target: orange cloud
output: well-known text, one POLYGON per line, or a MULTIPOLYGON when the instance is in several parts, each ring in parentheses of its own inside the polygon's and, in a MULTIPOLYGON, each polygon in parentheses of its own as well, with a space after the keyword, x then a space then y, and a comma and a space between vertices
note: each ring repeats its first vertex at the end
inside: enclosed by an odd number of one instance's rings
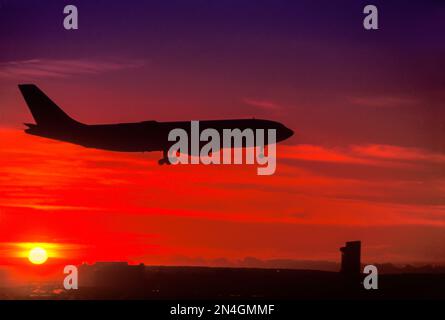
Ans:
MULTIPOLYGON (((0 170, 0 241, 17 243, 30 242, 59 243, 88 245, 80 250, 76 261, 90 261, 111 259, 149 262, 164 261, 175 255, 198 255, 208 258, 222 256, 231 257, 249 253, 265 259, 277 257, 296 258, 295 240, 275 240, 269 249, 261 251, 263 234, 257 234, 255 230, 276 235, 283 229, 299 231, 293 235, 302 241, 314 240, 308 230, 317 227, 328 227, 323 244, 315 244, 312 249, 320 258, 328 244, 346 240, 355 233, 345 233, 344 228, 399 228, 403 226, 445 228, 445 204, 442 200, 445 183, 443 175, 426 175, 424 169, 442 164, 444 156, 424 150, 397 146, 367 145, 332 148, 310 145, 278 146, 278 171, 271 177, 257 176, 254 166, 157 166, 158 154, 138 154, 116 153, 90 149, 30 136, 16 130, 1 129, 0 170), (237 244, 237 254, 233 231, 244 228, 252 230, 244 233, 245 239, 237 244), (215 233, 217 224, 221 227, 221 239, 216 239, 210 232, 215 233), (228 249, 218 245, 219 241, 224 243, 228 249), (372 174, 365 175, 372 168, 372 174)), ((375 245, 391 246, 391 236, 387 235, 375 245)), ((402 256, 415 258, 416 253, 398 253, 402 256)))
POLYGON ((355 145, 338 148, 329 148, 321 146, 309 145, 298 145, 285 147, 282 157, 291 159, 309 161, 323 162, 346 163, 381 166, 402 165, 407 162, 432 162, 445 164, 445 154, 436 153, 418 148, 405 147, 388 145, 374 145, 355 145))

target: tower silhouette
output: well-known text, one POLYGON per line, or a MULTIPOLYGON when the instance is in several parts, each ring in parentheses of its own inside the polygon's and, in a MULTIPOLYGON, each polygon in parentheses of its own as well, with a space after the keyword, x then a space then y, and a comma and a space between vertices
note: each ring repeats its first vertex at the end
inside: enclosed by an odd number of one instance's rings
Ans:
POLYGON ((352 241, 348 242, 347 241, 345 246, 340 248, 342 254, 341 261, 341 273, 348 277, 354 278, 359 276, 361 272, 361 241, 352 241))

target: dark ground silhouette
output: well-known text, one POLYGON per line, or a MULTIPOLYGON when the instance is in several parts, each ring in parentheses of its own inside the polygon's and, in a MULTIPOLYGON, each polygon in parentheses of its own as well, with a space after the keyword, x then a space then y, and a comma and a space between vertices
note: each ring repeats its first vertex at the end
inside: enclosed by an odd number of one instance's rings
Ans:
POLYGON ((360 283, 352 284, 346 281, 343 273, 305 270, 271 269, 188 267, 147 267, 143 265, 129 266, 124 263, 105 263, 97 265, 85 265, 79 268, 79 290, 64 291, 61 283, 33 286, 14 289, 0 289, 0 299, 152 299, 156 300, 171 299, 185 300, 190 299, 274 299, 285 300, 308 299, 376 299, 380 300, 391 299, 445 299, 445 273, 431 274, 387 274, 379 275, 378 290, 365 290, 360 283))

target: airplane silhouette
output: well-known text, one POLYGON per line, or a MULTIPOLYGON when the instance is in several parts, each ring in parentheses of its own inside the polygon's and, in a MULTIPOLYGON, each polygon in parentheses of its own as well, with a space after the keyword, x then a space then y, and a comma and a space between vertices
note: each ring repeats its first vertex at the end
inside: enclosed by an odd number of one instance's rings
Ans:
MULTIPOLYGON (((159 164, 169 164, 168 153, 169 148, 176 142, 168 140, 169 131, 180 128, 185 130, 190 135, 190 121, 170 122, 142 121, 144 122, 89 125, 81 123, 71 118, 34 84, 22 84, 18 86, 31 112, 36 124, 24 123, 28 128, 24 131, 29 134, 79 145, 90 148, 124 152, 146 152, 159 151, 163 152, 163 158, 159 160, 159 164)), ((223 129, 253 129, 276 130, 276 142, 282 141, 292 136, 294 131, 277 122, 268 120, 252 119, 235 119, 231 120, 215 120, 199 121, 199 126, 202 131, 208 128, 216 129, 222 138, 223 129)), ((242 147, 248 147, 244 143, 242 147)), ((268 144, 267 139, 264 144, 268 144)))

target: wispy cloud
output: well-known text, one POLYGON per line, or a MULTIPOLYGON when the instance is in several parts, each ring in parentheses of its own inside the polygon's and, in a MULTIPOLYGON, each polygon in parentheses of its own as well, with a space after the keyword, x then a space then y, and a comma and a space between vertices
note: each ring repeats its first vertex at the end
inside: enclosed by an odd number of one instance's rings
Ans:
POLYGON ((418 101, 417 99, 405 96, 375 95, 377 96, 354 96, 349 98, 349 101, 355 105, 366 107, 379 108, 385 108, 405 106, 410 106, 417 103, 418 101))
POLYGON ((282 109, 282 106, 272 101, 265 100, 261 100, 248 98, 244 98, 243 101, 245 104, 261 109, 265 110, 274 111, 282 109))
POLYGON ((396 165, 402 163, 424 162, 429 163, 445 163, 445 155, 418 148, 406 147, 390 145, 380 145, 376 144, 362 145, 352 145, 347 147, 335 148, 331 148, 315 145, 303 145, 288 146, 283 148, 286 150, 282 155, 282 157, 296 160, 322 162, 346 163, 383 166, 390 165, 396 165))
POLYGON ((424 149, 409 147, 405 147, 390 145, 361 145, 359 146, 353 146, 351 149, 352 151, 361 156, 380 159, 394 160, 407 161, 419 161, 435 163, 445 163, 445 154, 432 152, 424 149))
POLYGON ((132 68, 142 67, 146 63, 141 60, 122 61, 112 60, 76 59, 67 60, 47 59, 33 59, 29 60, 25 60, 11 61, 0 63, 0 78, 56 78, 65 77, 82 74, 96 74, 132 68))

